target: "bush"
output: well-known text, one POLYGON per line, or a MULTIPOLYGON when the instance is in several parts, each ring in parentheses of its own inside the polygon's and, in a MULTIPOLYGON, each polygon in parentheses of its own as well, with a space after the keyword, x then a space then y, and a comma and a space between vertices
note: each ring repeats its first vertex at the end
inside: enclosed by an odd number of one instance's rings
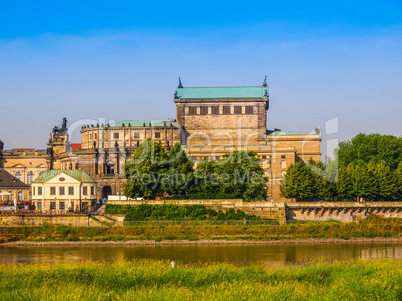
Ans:
POLYGON ((143 204, 138 206, 129 206, 109 205, 113 207, 109 211, 107 207, 107 212, 117 212, 127 214, 124 221, 169 220, 240 220, 244 218, 251 220, 259 219, 256 215, 246 215, 242 210, 229 209, 224 213, 221 211, 218 212, 212 209, 208 209, 201 205, 197 205, 180 207, 174 204, 154 205, 143 204))

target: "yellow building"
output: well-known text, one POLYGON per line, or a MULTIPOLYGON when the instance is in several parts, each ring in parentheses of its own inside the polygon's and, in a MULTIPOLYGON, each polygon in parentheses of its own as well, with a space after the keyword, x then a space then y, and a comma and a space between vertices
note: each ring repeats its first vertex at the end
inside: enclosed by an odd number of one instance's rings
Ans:
POLYGON ((262 165, 269 180, 268 201, 291 201, 281 197, 279 187, 288 166, 296 161, 320 160, 320 136, 318 131, 308 134, 267 129, 269 101, 269 90, 265 80, 262 86, 246 87, 183 87, 180 83, 174 94, 173 102, 176 106, 176 118, 161 120, 126 120, 110 124, 87 125, 81 128, 81 147, 73 148, 69 141, 66 118, 61 128, 55 128, 49 139, 47 150, 15 151, 0 151, 0 165, 14 175, 20 171, 24 182, 28 183, 27 173, 32 172, 36 176, 45 169, 83 170, 98 183, 95 196, 98 200, 112 194, 122 194, 125 180, 122 176, 124 163, 129 160, 140 143, 149 138, 163 144, 168 151, 175 143, 179 143, 189 156, 197 163, 203 159, 218 160, 225 154, 236 150, 245 151, 254 151, 262 161, 262 165))
POLYGON ((90 206, 94 205, 96 201, 96 183, 84 170, 46 170, 31 184, 32 190, 32 204, 35 205, 37 210, 44 212, 60 213, 68 211, 85 211, 90 206))

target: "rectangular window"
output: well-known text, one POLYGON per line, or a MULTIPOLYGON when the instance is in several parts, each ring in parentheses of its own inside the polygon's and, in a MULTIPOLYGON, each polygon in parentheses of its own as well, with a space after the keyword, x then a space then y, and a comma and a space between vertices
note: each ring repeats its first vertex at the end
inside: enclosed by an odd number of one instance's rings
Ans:
POLYGON ((189 115, 197 115, 197 107, 192 106, 190 107, 189 108, 189 115))
POLYGON ((71 207, 69 208, 74 209, 74 202, 71 202, 71 207))
POLYGON ((113 133, 113 137, 114 139, 118 139, 119 137, 119 133, 113 133))
POLYGON ((36 189, 36 187, 33 187, 33 195, 35 195, 36 189))
POLYGON ((42 187, 38 187, 38 195, 42 195, 42 187))
POLYGON ((55 195, 56 193, 56 187, 50 187, 50 195, 55 195))
POLYGON ((246 114, 253 114, 253 106, 246 106, 246 114))
POLYGON ((94 195, 95 193, 93 185, 91 188, 91 195, 94 195))
POLYGON ((223 114, 228 115, 230 114, 230 106, 223 106, 223 114))
POLYGON ((161 133, 159 132, 155 132, 155 138, 158 138, 156 139, 161 138, 161 133))
POLYGON ((74 187, 68 187, 69 195, 74 195, 74 187))
POLYGON ((220 156, 216 156, 215 158, 216 160, 220 160, 220 156))
POLYGON ((262 159, 265 160, 266 160, 266 155, 262 155, 262 159))
POLYGON ((86 186, 84 186, 83 189, 83 195, 87 195, 88 194, 88 190, 86 186))
POLYGON ((56 202, 50 202, 50 210, 56 210, 56 202))
POLYGON ((65 202, 59 202, 59 210, 65 210, 65 202))
POLYGON ((203 115, 207 115, 208 113, 208 107, 206 106, 202 106, 204 107, 200 107, 200 114, 203 115))
POLYGON ((134 132, 134 138, 140 138, 140 133, 138 132, 134 132))
POLYGON ((65 195, 65 187, 59 187, 59 195, 65 195))
POLYGON ((94 139, 97 139, 97 133, 94 134, 94 139))
POLYGON ((219 115, 219 106, 212 106, 211 109, 211 113, 214 115, 219 115))
POLYGON ((242 107, 240 106, 234 106, 234 114, 242 114, 242 107))
POLYGON ((285 155, 281 155, 281 159, 285 159, 286 156, 285 155))

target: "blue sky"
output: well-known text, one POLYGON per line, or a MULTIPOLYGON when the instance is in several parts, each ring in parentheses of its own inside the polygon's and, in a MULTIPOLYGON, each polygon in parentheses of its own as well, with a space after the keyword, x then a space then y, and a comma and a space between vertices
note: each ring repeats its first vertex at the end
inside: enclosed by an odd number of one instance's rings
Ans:
MULTIPOLYGON (((86 120, 153 119, 175 117, 175 108, 172 98, 180 75, 185 86, 215 86, 260 85, 267 74, 270 88, 270 109, 268 113, 268 127, 292 131, 308 132, 317 126, 321 126, 324 140, 323 149, 325 153, 325 139, 349 139, 360 132, 402 135, 402 5, 402 1, 334 1, 330 3, 319 1, 176 1, 172 2, 102 1, 12 1, 0 0, 0 138, 8 149, 15 147, 45 147, 49 133, 54 125, 59 125, 62 117, 67 117, 70 124, 86 120), (325 136, 324 123, 338 116, 339 132, 325 136)), ((78 140, 79 136, 76 130, 72 140, 78 140)))

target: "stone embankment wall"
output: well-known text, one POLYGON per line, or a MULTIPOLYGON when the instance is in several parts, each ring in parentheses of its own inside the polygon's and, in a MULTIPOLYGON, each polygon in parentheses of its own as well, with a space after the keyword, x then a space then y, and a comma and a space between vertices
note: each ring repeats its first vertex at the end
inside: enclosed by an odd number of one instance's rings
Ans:
POLYGON ((286 220, 320 221, 334 220, 344 222, 351 222, 356 221, 360 218, 365 218, 370 214, 376 214, 383 217, 390 218, 402 218, 402 202, 366 202, 362 203, 358 202, 301 202, 297 203, 290 203, 286 204, 286 220))
POLYGON ((31 215, 27 214, 25 215, 21 214, 19 215, 0 215, 0 226, 28 225, 39 226, 47 224, 69 225, 73 226, 84 227, 102 226, 102 224, 94 219, 90 218, 86 215, 82 214, 66 215, 31 215))
MULTIPOLYGON (((320 221, 335 220, 343 222, 351 222, 356 221, 360 218, 364 218, 373 213, 385 217, 402 218, 402 202, 368 202, 364 203, 350 202, 310 202, 288 203, 258 202, 244 202, 238 198, 234 200, 171 200, 149 201, 119 201, 109 202, 109 204, 128 205, 137 206, 141 204, 159 205, 162 204, 175 204, 179 206, 202 205, 210 209, 226 211, 231 208, 243 210, 247 214, 253 214, 266 219, 274 219, 281 223, 288 221, 320 221)), ((86 227, 103 226, 107 223, 122 222, 125 216, 121 214, 113 214, 97 215, 94 219, 82 214, 60 215, 26 215, 0 215, 0 225, 10 226, 15 225, 33 225, 56 224, 78 226, 86 227)))
MULTIPOLYGON (((286 221, 285 207, 284 203, 262 202, 244 202, 240 199, 231 199, 209 200, 175 200, 165 199, 163 200, 135 200, 113 201, 108 201, 108 204, 121 205, 127 205, 138 206, 142 204, 156 205, 169 204, 174 204, 178 206, 203 205, 208 209, 212 209, 217 211, 221 210, 224 212, 230 208, 243 210, 246 214, 250 214, 262 217, 268 219, 273 219, 277 220, 281 223, 286 221)), ((117 220, 117 215, 113 217, 117 220)))

